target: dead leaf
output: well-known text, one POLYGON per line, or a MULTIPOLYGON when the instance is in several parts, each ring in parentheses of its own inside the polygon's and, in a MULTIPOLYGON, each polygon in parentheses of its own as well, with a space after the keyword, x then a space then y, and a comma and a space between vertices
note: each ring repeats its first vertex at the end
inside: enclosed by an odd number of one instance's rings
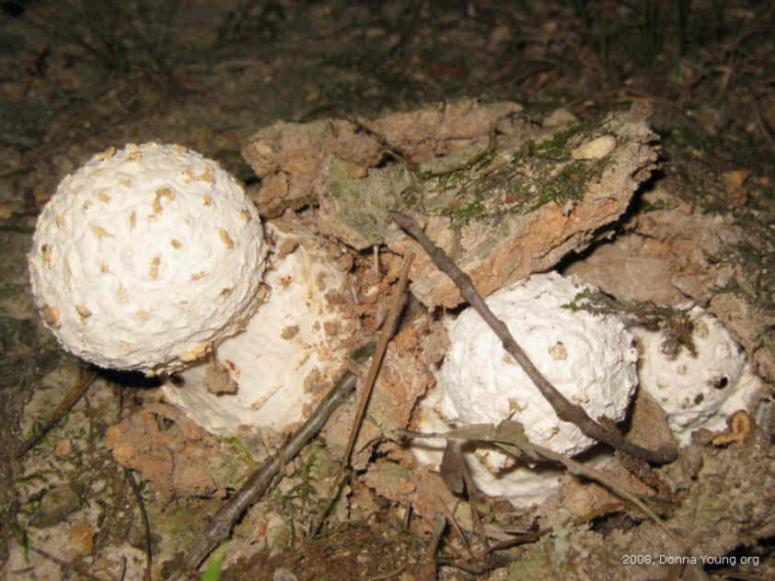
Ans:
POLYGON ((465 462, 459 442, 454 442, 448 441, 444 451, 442 461, 440 465, 440 473, 445 483, 451 492, 457 495, 463 495, 466 489, 464 476, 466 468, 465 462))

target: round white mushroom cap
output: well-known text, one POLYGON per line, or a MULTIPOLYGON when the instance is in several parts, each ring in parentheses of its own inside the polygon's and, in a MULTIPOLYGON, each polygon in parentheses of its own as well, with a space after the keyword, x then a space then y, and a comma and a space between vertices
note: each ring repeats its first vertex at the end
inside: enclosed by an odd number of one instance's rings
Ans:
POLYGON ((345 343, 357 323, 347 317, 340 305, 347 279, 345 274, 332 263, 318 237, 297 228, 285 220, 267 223, 267 231, 274 240, 275 248, 265 280, 270 290, 268 298, 260 305, 243 332, 224 341, 217 349, 216 359, 187 369, 181 375, 184 384, 179 387, 168 381, 163 387, 165 397, 203 427, 217 435, 236 435, 240 426, 283 431, 304 420, 333 383, 348 353, 345 343))
MULTIPOLYGON (((476 450, 464 451, 464 457, 474 482, 478 490, 490 496, 507 500, 515 507, 522 508, 541 503, 559 489, 563 470, 557 467, 517 465, 502 452, 481 447, 476 450)), ((452 427, 443 418, 439 412, 442 393, 438 386, 430 391, 420 403, 415 416, 418 431, 424 433, 445 433, 452 427)), ((412 441, 411 449, 418 461, 434 470, 439 470, 446 442, 441 438, 423 438, 412 441)))
POLYGON ((740 409, 750 411, 762 385, 746 361, 745 354, 720 321, 707 313, 700 307, 695 307, 688 313, 693 325, 692 341, 695 353, 683 346, 673 358, 663 350, 666 338, 665 333, 636 329, 643 354, 639 370, 640 385, 654 397, 664 410, 673 433, 682 444, 689 444, 692 431, 702 427, 711 430, 719 430, 725 427, 726 416, 740 409))
MULTIPOLYGON (((581 406, 594 420, 604 416, 616 422, 623 420, 637 382, 637 351, 633 345, 633 338, 618 316, 565 308, 583 291, 592 288, 555 273, 530 276, 498 291, 487 299, 487 303, 496 315, 504 321, 516 340, 547 379, 572 402, 581 406)), ((494 423, 510 418, 521 423, 530 441, 559 453, 575 455, 592 446, 595 441, 583 434, 577 426, 559 419, 551 406, 523 370, 503 348, 500 340, 475 311, 470 307, 449 325, 450 347, 437 378, 443 393, 441 412, 446 419, 457 424, 494 423)))
POLYGON ((29 258, 33 295, 43 319, 65 349, 101 367, 156 373, 178 370, 205 354, 210 344, 238 331, 254 303, 260 285, 266 251, 259 215, 240 184, 217 163, 179 145, 147 143, 99 153, 72 175, 65 177, 39 217, 29 258))

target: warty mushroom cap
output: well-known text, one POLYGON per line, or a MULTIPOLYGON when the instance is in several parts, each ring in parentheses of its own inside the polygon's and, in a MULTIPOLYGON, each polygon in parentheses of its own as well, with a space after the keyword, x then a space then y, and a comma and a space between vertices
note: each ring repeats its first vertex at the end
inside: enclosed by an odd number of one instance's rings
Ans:
MULTIPOLYGON (((633 344, 633 337, 625 328, 623 321, 616 314, 596 314, 568 307, 581 292, 592 288, 555 273, 532 276, 493 293, 486 301, 494 313, 505 322, 514 337, 545 377, 568 399, 584 408, 592 418, 606 417, 616 422, 623 420, 637 382, 637 351, 633 344)), ((448 421, 456 424, 497 423, 508 418, 522 423, 530 441, 559 453, 576 455, 596 443, 574 424, 561 421, 533 382, 511 356, 505 352, 500 340, 476 312, 469 308, 449 325, 450 348, 436 379, 443 393, 441 412, 448 421)))
MULTIPOLYGON (((605 416, 615 421, 623 420, 637 382, 636 364, 637 355, 632 336, 625 328, 623 321, 616 314, 596 314, 568 307, 581 292, 593 289, 555 273, 535 275, 497 291, 486 301, 495 314, 504 321, 515 338, 538 368, 569 400, 580 405, 595 419, 605 416)), ((496 335, 473 309, 468 309, 448 325, 450 347, 437 376, 437 384, 420 403, 415 419, 420 432, 443 432, 454 426, 485 423, 497 424, 506 419, 520 421, 530 442, 567 455, 576 455, 595 444, 574 425, 560 420, 531 380, 505 350, 496 335)), ((520 465, 500 451, 481 445, 464 453, 475 484, 483 493, 508 500, 518 508, 542 501, 559 489, 563 470, 555 467, 520 465)), ((443 439, 413 441, 412 450, 420 463, 438 468, 444 446, 443 439)))
POLYGON ((178 370, 204 355, 211 344, 238 331, 254 304, 260 284, 266 252, 259 215, 240 184, 217 163, 179 145, 147 143, 99 153, 73 174, 64 178, 39 217, 29 258, 33 297, 43 319, 65 349, 98 366, 154 374, 178 370))
POLYGON ((671 355, 665 352, 666 334, 660 331, 650 331, 640 328, 635 329, 642 353, 639 369, 640 385, 652 395, 665 411, 671 429, 681 444, 688 444, 691 439, 691 433, 700 428, 719 431, 725 427, 726 417, 739 410, 751 411, 762 385, 761 380, 753 373, 744 352, 717 318, 707 313, 697 305, 688 312, 693 326, 692 339, 695 355, 687 346, 682 346, 678 352, 671 355))

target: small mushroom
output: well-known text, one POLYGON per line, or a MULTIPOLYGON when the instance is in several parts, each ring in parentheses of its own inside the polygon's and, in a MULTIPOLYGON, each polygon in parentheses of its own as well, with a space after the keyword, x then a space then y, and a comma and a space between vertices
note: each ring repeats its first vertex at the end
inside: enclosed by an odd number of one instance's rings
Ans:
POLYGON ((743 351, 718 319, 708 314, 700 307, 694 307, 689 313, 692 326, 692 341, 695 353, 685 346, 676 353, 666 353, 664 348, 667 338, 664 332, 647 331, 639 328, 635 330, 643 352, 639 369, 640 385, 650 393, 664 409, 671 429, 681 444, 690 444, 692 432, 700 428, 716 431, 725 429, 727 417, 739 410, 752 411, 763 383, 752 371, 743 351))
POLYGON ((267 428, 282 432, 303 421, 332 384, 349 353, 345 343, 357 326, 357 321, 346 314, 342 306, 347 277, 331 263, 319 238, 286 220, 277 220, 267 225, 267 231, 275 243, 265 281, 270 293, 246 325, 244 331, 219 345, 214 360, 187 369, 181 374, 183 386, 168 382, 162 387, 166 399, 183 410, 201 426, 218 435, 236 435, 241 428, 251 430, 267 428), (230 384, 223 389, 218 382, 230 384))
POLYGON ((179 145, 147 143, 99 153, 73 174, 64 178, 39 217, 29 258, 33 297, 44 321, 65 349, 98 366, 154 374, 178 370, 204 355, 212 344, 236 332, 255 303, 263 271, 266 252, 263 230, 257 211, 239 183, 215 162, 179 145))
MULTIPOLYGON (((637 383, 637 351, 633 346, 633 338, 618 316, 568 308, 580 293, 591 288, 554 273, 532 276, 498 291, 487 299, 488 305, 505 324, 536 366, 565 397, 584 408, 593 419, 605 417, 615 422, 623 420, 637 383)), ((553 409, 523 370, 503 348, 499 339, 475 311, 468 309, 449 324, 450 348, 438 374, 435 395, 421 405, 420 430, 427 429, 423 421, 433 423, 434 412, 449 426, 487 423, 496 424, 508 418, 520 422, 530 442, 567 455, 576 455, 596 443, 573 424, 561 421, 553 409)), ((474 482, 487 494, 505 498, 519 506, 536 501, 555 490, 561 471, 534 471, 527 467, 515 467, 510 459, 498 451, 481 450, 468 456, 474 482)))

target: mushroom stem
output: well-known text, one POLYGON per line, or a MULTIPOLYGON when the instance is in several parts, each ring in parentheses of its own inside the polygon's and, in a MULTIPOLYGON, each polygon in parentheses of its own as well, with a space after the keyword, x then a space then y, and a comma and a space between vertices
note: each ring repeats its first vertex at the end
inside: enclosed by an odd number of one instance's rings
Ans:
POLYGON ((412 217, 393 210, 391 215, 396 224, 414 238, 428 255, 438 269, 445 273, 454 283, 463 297, 476 311, 489 326, 501 341, 505 350, 515 359, 552 407, 561 420, 575 424, 588 437, 603 442, 620 451, 640 459, 656 464, 672 462, 678 455, 675 447, 667 445, 655 450, 650 450, 629 442, 618 432, 606 429, 592 419, 582 407, 573 404, 558 391, 535 366, 524 351, 515 340, 505 324, 493 313, 475 287, 470 277, 460 269, 446 253, 429 239, 412 217))

